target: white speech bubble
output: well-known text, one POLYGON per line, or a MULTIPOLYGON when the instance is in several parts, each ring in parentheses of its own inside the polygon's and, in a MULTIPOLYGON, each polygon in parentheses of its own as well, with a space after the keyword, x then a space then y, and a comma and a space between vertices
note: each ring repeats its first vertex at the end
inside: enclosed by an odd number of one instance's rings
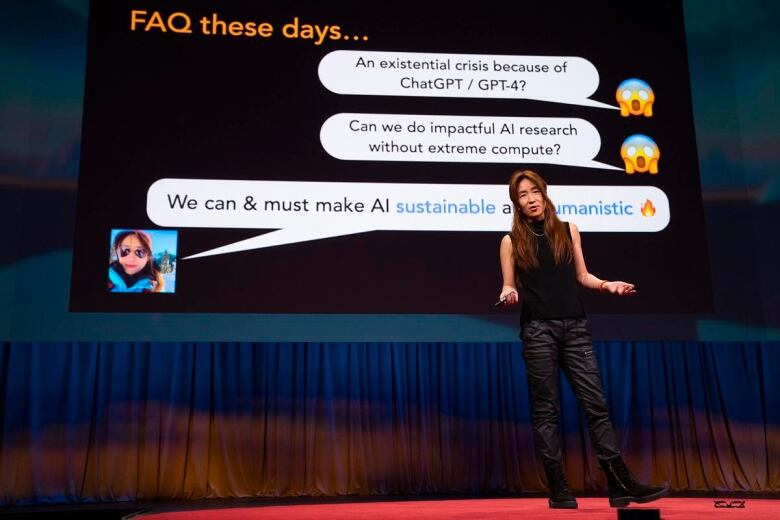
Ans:
MULTIPOLYGON (((511 206, 505 185, 421 184, 210 180, 167 178, 152 183, 147 194, 147 215, 157 226, 179 228, 244 228, 277 230, 272 232, 186 257, 188 259, 378 230, 427 231, 508 231, 511 226, 511 206)), ((558 186, 549 186, 548 191, 562 218, 576 223, 582 231, 623 232, 656 232, 665 228, 670 219, 669 204, 664 192, 653 186, 558 186), (642 216, 641 207, 648 208, 652 206, 652 216, 642 216)))
POLYGON ((599 86, 599 74, 594 65, 584 58, 568 56, 522 56, 361 51, 338 50, 325 55, 319 64, 318 73, 322 84, 332 92, 340 94, 365 95, 528 99, 611 109, 618 107, 589 99, 599 86))
POLYGON ((332 116, 324 122, 320 132, 321 145, 331 156, 344 160, 509 163, 546 163, 615 170, 624 169, 592 160, 600 150, 601 138, 596 128, 586 120, 575 118, 550 118, 388 114, 340 113, 332 116))

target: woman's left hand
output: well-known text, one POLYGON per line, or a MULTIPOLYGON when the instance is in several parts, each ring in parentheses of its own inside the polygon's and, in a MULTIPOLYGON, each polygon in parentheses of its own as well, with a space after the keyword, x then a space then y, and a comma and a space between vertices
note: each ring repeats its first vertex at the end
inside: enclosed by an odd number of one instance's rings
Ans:
POLYGON ((635 287, 633 284, 621 281, 610 281, 603 284, 603 289, 607 292, 621 296, 631 296, 637 294, 635 287))

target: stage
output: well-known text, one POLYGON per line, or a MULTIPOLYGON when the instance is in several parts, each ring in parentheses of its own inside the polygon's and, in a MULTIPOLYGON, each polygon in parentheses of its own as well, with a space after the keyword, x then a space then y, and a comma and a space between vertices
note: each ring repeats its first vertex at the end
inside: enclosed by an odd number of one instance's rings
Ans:
MULTIPOLYGON (((575 518, 579 520, 605 520, 618 518, 618 509, 610 508, 606 497, 578 497, 579 510, 550 510, 545 497, 469 497, 457 498, 450 496, 404 497, 295 497, 197 500, 185 501, 148 501, 95 504, 12 507, 0 509, 0 520, 29 519, 69 518, 111 520, 179 520, 326 519, 416 520, 462 518, 491 519, 519 518, 523 520, 575 518)), ((631 511, 658 509, 663 520, 691 520, 705 518, 712 520, 757 520, 780 518, 780 498, 771 495, 732 496, 693 496, 666 498, 647 504, 633 504, 627 509, 631 511)), ((632 518, 643 518, 638 514, 632 518)))
MULTIPOLYGON (((220 507, 160 512, 149 511, 134 517, 145 520, 174 520, 305 519, 401 519, 405 520, 467 518, 492 519, 519 518, 523 520, 552 520, 562 518, 575 518, 585 520, 604 520, 618 518, 617 509, 609 507, 607 499, 603 497, 578 498, 579 510, 552 510, 547 507, 547 498, 482 498, 427 500, 400 500, 278 505, 267 504, 251 506, 247 505, 225 508, 220 507)), ((759 519, 780 518, 780 500, 773 499, 665 498, 649 504, 633 505, 627 509, 659 509, 663 519, 676 520, 690 520, 708 517, 713 520, 728 519, 759 519), (739 501, 744 501, 744 508, 715 508, 715 500, 719 501, 720 505, 737 505, 739 501)))

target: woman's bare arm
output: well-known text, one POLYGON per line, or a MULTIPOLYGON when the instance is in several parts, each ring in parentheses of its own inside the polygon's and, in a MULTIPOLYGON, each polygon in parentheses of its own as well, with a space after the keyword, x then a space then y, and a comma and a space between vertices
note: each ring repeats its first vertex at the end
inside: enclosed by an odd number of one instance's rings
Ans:
POLYGON ((579 230, 575 224, 569 223, 572 239, 574 263, 577 280, 583 286, 587 288, 619 295, 630 295, 637 294, 634 285, 630 283, 619 281, 609 281, 603 280, 588 272, 585 262, 581 244, 581 240, 579 230))
POLYGON ((500 261, 502 273, 503 284, 499 299, 504 301, 506 305, 512 305, 518 303, 518 294, 515 279, 515 266, 512 242, 509 235, 505 235, 502 239, 500 246, 500 261))

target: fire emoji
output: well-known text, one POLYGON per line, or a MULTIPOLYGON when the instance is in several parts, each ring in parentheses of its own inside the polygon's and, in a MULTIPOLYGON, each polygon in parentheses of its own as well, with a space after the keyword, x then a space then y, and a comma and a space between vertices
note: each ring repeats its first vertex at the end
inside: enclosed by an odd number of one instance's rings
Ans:
POLYGON ((642 215, 646 217, 651 217, 655 215, 656 211, 655 207, 653 206, 651 201, 648 199, 646 199, 645 203, 642 205, 641 210, 642 215))

